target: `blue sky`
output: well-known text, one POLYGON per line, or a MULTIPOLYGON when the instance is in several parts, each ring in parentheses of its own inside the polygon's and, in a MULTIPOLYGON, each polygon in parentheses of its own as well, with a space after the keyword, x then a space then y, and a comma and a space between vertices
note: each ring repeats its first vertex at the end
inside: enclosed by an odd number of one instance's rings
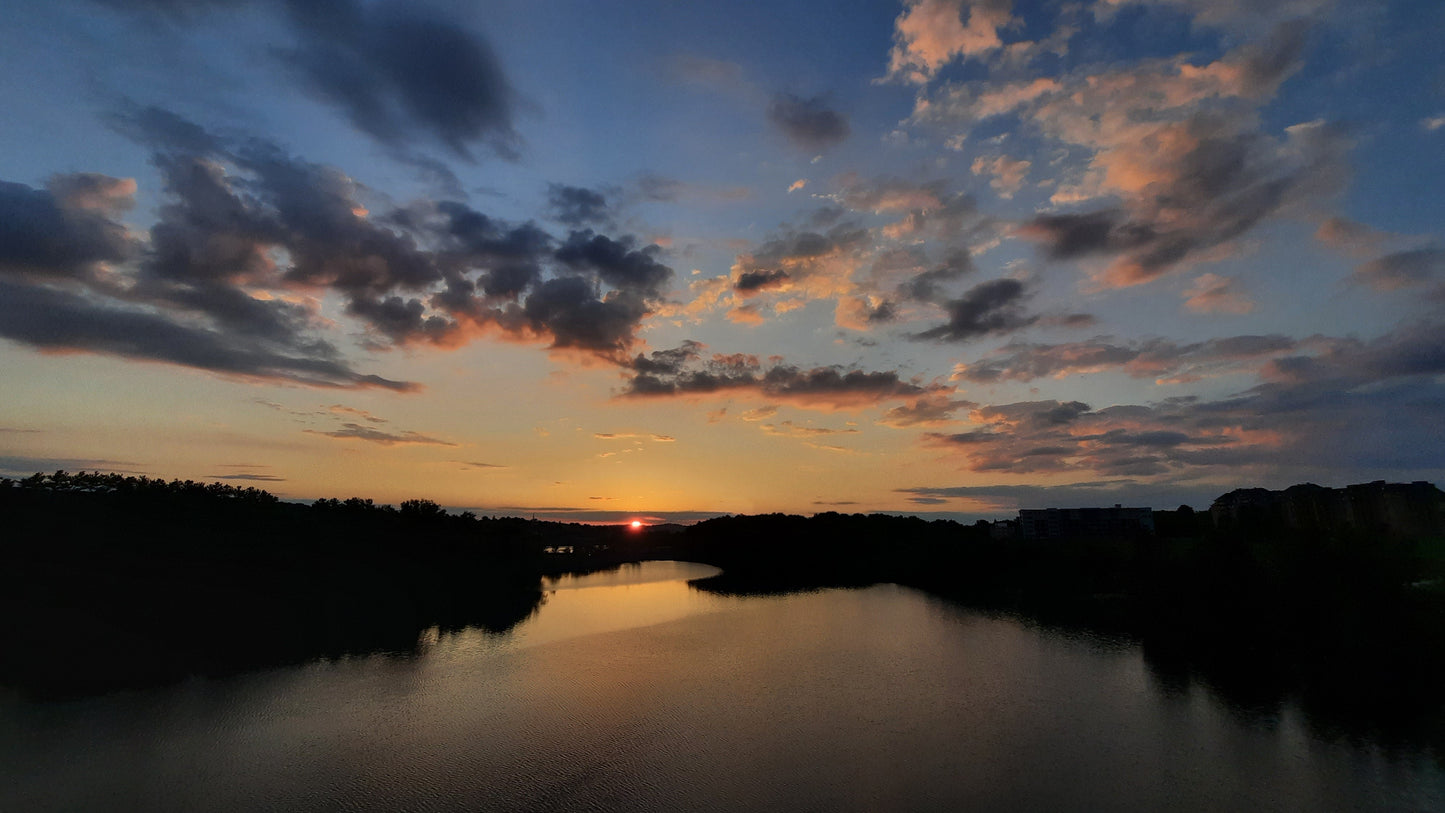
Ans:
POLYGON ((72 0, 21 6, 0 23, 0 102, 9 113, 0 148, 0 471, 94 468, 254 482, 290 498, 353 495, 582 519, 691 517, 710 512, 850 510, 995 516, 1023 505, 1202 504, 1232 486, 1442 478, 1445 347, 1445 254, 1440 226, 1445 175, 1445 7, 1429 2, 1178 0, 673 3, 72 0))

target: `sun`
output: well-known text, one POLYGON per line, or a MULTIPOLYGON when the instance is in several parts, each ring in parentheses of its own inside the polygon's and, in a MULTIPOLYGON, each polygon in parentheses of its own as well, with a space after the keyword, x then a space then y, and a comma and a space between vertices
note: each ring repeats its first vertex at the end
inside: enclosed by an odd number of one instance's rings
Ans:
POLYGON ((638 520, 634 520, 630 522, 630 527, 635 530, 640 529, 644 523, 638 520))

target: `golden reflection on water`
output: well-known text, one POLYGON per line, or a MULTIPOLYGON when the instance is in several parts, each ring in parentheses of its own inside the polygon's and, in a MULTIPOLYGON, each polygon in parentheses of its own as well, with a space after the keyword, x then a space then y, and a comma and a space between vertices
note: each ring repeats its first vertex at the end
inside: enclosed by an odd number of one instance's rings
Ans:
POLYGON ((1443 809, 1445 775, 1427 761, 1371 757, 1369 751, 1314 738, 1288 713, 1269 725, 1242 720, 1206 691, 1160 692, 1135 647, 1105 645, 968 612, 896 585, 760 598, 723 597, 691 588, 684 580, 716 572, 687 562, 652 564, 550 582, 547 605, 509 635, 441 634, 423 656, 356 658, 62 705, 0 704, 0 810, 690 810, 1034 810, 1443 809))
POLYGON ((583 575, 569 575, 543 581, 546 599, 543 609, 517 627, 509 636, 511 645, 522 647, 673 621, 694 614, 716 610, 738 603, 695 590, 686 581, 718 574, 719 570, 711 566, 682 562, 649 562, 644 565, 626 565, 615 570, 583 575))

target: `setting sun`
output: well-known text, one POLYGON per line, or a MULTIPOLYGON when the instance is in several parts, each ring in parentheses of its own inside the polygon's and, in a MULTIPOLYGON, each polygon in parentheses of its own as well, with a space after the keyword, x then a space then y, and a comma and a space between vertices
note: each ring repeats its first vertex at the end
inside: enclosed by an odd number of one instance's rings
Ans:
POLYGON ((637 520, 633 520, 630 524, 630 527, 635 530, 642 528, 643 523, 637 520))

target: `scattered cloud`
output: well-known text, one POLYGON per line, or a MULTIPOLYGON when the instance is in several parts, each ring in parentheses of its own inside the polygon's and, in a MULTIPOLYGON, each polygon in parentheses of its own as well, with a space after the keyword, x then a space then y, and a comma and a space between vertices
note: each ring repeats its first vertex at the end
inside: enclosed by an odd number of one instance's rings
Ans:
POLYGON ((1237 281, 1210 273, 1206 273, 1195 278, 1193 282, 1183 293, 1186 308, 1197 313, 1208 313, 1243 314, 1250 313, 1254 308, 1255 304, 1249 296, 1239 289, 1237 281))
MULTIPOLYGON (((1200 477, 1212 471, 1237 477, 1292 468, 1296 477, 1343 468, 1400 472, 1438 471, 1445 440, 1436 427, 1439 405, 1445 397, 1440 377, 1445 370, 1445 325, 1422 322, 1370 341, 1317 338, 1294 354, 1270 357, 1258 371, 1260 383, 1234 396, 1212 401, 1188 395, 1140 405, 1119 404, 1096 409, 1085 403, 1045 400, 975 407, 969 415, 970 428, 952 434, 928 433, 927 443, 957 455, 969 471, 1020 474, 1087 472, 1103 477, 1200 477)), ((1258 336, 1240 344, 1259 344, 1258 336)))
POLYGON ((613 217, 605 196, 601 191, 555 183, 548 186, 548 204, 552 215, 557 221, 573 228, 592 226, 606 227, 612 225, 613 217))
POLYGON ((897 372, 868 371, 835 367, 819 367, 806 370, 775 360, 764 363, 755 356, 743 354, 701 356, 706 347, 696 342, 688 342, 678 347, 636 357, 631 365, 634 373, 621 394, 630 398, 697 397, 751 393, 771 401, 821 409, 859 409, 887 402, 919 397, 939 389, 934 385, 925 385, 902 379, 897 372))
POLYGON ((522 142, 512 123, 518 97, 492 48, 479 33, 410 5, 372 5, 353 0, 337 0, 323 4, 288 2, 289 18, 297 40, 293 47, 276 50, 281 60, 316 96, 342 113, 354 126, 387 146, 404 149, 418 136, 430 138, 461 157, 470 159, 477 144, 504 158, 516 158, 522 142))
POLYGON ((828 149, 845 140, 851 131, 847 118, 842 114, 830 108, 825 97, 803 98, 790 93, 781 93, 774 96, 768 106, 767 115, 770 122, 796 147, 811 152, 828 149))
POLYGON ((1032 165, 1030 161, 1010 158, 1004 154, 988 159, 981 156, 975 159, 971 167, 972 174, 990 177, 990 185, 1001 198, 1009 199, 1022 189, 1026 175, 1032 165))
POLYGON ((211 475, 208 479, 228 481, 276 482, 285 482, 287 478, 273 475, 253 473, 236 473, 238 474, 220 475, 211 475))
POLYGON ((1357 267, 1352 274, 1352 281, 1380 291, 1387 291, 1418 286, 1432 282, 1445 280, 1445 249, 1434 246, 1384 254, 1357 267))
POLYGON ((438 438, 411 431, 392 432, 352 423, 343 423, 339 429, 328 431, 306 429, 302 431, 307 433, 348 440, 361 440, 385 446, 404 445, 433 445, 454 447, 458 444, 438 438))
POLYGON ((348 415, 360 418, 370 423, 378 424, 387 423, 387 420, 374 415, 364 410, 339 404, 333 404, 326 408, 331 414, 348 415))
POLYGON ((1012 23, 1010 0, 907 0, 906 8, 895 22, 894 46, 890 55, 888 78, 918 83, 926 82, 956 58, 980 56, 997 50, 1003 45, 998 31, 1012 23))
POLYGON ((1009 381, 1029 382, 1039 379, 1119 370, 1134 378, 1152 378, 1158 383, 1180 383, 1237 372, 1257 372, 1267 360, 1300 350, 1305 344, 1288 337, 1275 335, 1242 335, 1182 344, 1159 338, 1129 342, 1116 342, 1107 337, 1097 337, 1085 341, 1057 344, 1010 343, 977 362, 957 365, 953 374, 956 379, 978 383, 1009 381))
POLYGON ((951 342, 961 342, 987 335, 1017 331, 1032 324, 1038 318, 1023 312, 1022 303, 1028 294, 1026 286, 1020 280, 1005 278, 982 283, 973 287, 961 297, 941 303, 948 314, 948 322, 913 335, 915 339, 951 342))

